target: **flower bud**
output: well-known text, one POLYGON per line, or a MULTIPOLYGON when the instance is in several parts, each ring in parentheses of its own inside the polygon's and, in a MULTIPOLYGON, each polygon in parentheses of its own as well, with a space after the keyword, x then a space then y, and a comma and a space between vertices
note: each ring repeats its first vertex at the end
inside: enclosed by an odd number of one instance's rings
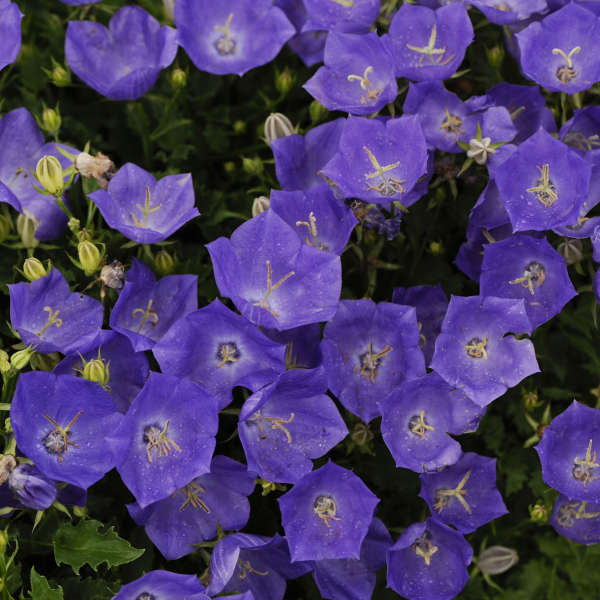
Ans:
POLYGON ((489 65, 497 70, 501 67, 504 56, 504 49, 502 45, 497 45, 491 48, 486 48, 486 54, 489 65))
POLYGON ((271 113, 266 119, 264 127, 265 140, 270 145, 273 140, 288 136, 294 134, 294 128, 290 120, 282 113, 271 113))
POLYGON ((16 352, 11 356, 10 361, 12 367, 17 370, 21 370, 25 368, 29 363, 31 357, 35 351, 33 347, 29 346, 24 349, 16 352))
POLYGON ((259 214, 269 209, 270 205, 270 201, 268 197, 264 196, 260 196, 253 199, 252 210, 252 216, 255 217, 259 214))
POLYGON ((238 135, 243 134, 246 130, 246 122, 242 120, 236 120, 233 125, 233 130, 236 135, 238 135))
POLYGON ((83 378, 89 381, 92 381, 97 383, 104 387, 108 385, 110 378, 109 363, 105 363, 100 357, 96 359, 93 359, 85 363, 82 373, 83 378))
POLYGON ((165 276, 170 274, 173 272, 175 265, 174 259, 172 257, 167 251, 163 249, 156 254, 154 258, 154 265, 156 270, 161 276, 165 276))
POLYGON ((309 114, 313 123, 316 123, 322 120, 327 115, 328 111, 325 107, 316 100, 314 100, 309 106, 309 114))
POLYGON ((12 229, 12 223, 9 217, 4 215, 0 215, 0 243, 4 242, 9 236, 12 229))
POLYGON ((61 128, 62 120, 58 109, 44 108, 42 115, 42 128, 52 136, 56 136, 61 128))
POLYGON ((242 162, 243 169, 247 174, 254 175, 261 175, 263 171, 263 164, 261 160, 258 156, 251 158, 243 157, 242 162))
POLYGON ((54 369, 62 359, 61 355, 57 352, 45 354, 34 353, 31 358, 30 362, 32 369, 36 370, 45 371, 49 372, 55 370, 54 369))
POLYGON ((558 246, 557 250, 565 259, 567 265, 575 264, 581 260, 583 255, 583 251, 582 240, 575 238, 565 238, 558 246))
POLYGON ((46 191, 55 196, 60 196, 64 190, 63 169, 59 161, 55 156, 47 155, 41 158, 38 162, 35 170, 37 179, 46 191))
POLYGON ((477 564, 483 573, 487 575, 497 575, 505 572, 514 566, 518 561, 518 553, 513 549, 497 545, 486 549, 478 556, 477 564))
POLYGON ((539 523, 544 523, 548 522, 549 517, 548 510, 545 505, 539 503, 529 507, 530 517, 531 521, 539 523))
POLYGON ((82 152, 74 159, 74 167, 84 178, 95 178, 101 188, 106 189, 110 180, 116 171, 115 165, 110 158, 100 152, 94 157, 86 152, 82 152))
POLYGON ((40 260, 34 257, 30 257, 25 260, 23 266, 23 273, 27 279, 31 282, 46 276, 51 271, 51 264, 49 260, 47 269, 40 260))
POLYGON ((37 510, 44 510, 51 506, 56 497, 57 491, 56 484, 51 480, 45 477, 35 466, 27 464, 20 464, 10 474, 8 478, 8 485, 10 489, 15 495, 19 502, 22 503, 25 507, 37 510))
POLYGON ((432 255, 436 256, 440 256, 444 254, 445 250, 441 241, 431 241, 429 244, 429 251, 432 255))
POLYGON ((109 265, 105 265, 101 270, 100 275, 100 279, 103 284, 104 285, 112 289, 120 290, 123 286, 125 275, 124 265, 117 260, 113 260, 109 265))
POLYGON ((11 370, 11 366, 9 361, 9 357, 7 352, 1 349, 0 350, 0 373, 5 374, 3 373, 7 373, 11 370))
POLYGON ((50 77, 53 84, 58 87, 65 87, 71 84, 71 76, 70 71, 58 63, 56 63, 50 74, 50 77))
POLYGON ((79 260, 86 276, 90 276, 98 269, 102 259, 102 255, 96 245, 92 242, 88 240, 85 240, 78 243, 78 252, 79 260))
POLYGON ((172 21, 174 20, 174 10, 175 0, 163 0, 163 9, 165 17, 169 20, 172 21))
POLYGON ((287 94, 293 86, 295 81, 295 78, 289 70, 290 69, 285 68, 282 72, 277 75, 275 81, 275 86, 278 92, 283 95, 287 94))
POLYGON ((36 230, 39 225, 39 221, 32 214, 25 211, 24 214, 20 214, 17 218, 16 227, 18 233, 25 248, 34 248, 39 245, 39 241, 34 235, 36 230))
POLYGON ((77 235, 80 229, 80 220, 74 217, 71 217, 68 221, 67 225, 69 230, 76 235, 77 235))
POLYGON ((184 88, 187 84, 187 76, 186 72, 181 69, 177 68, 172 71, 170 75, 170 83, 175 90, 184 88))

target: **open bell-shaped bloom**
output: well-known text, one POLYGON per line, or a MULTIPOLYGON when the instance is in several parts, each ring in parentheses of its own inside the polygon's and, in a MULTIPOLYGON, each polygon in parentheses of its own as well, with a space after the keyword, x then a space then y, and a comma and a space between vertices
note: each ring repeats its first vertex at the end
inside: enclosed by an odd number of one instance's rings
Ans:
POLYGON ((371 28, 379 13, 380 7, 380 0, 303 0, 307 13, 307 19, 301 31, 325 30, 352 33, 367 33, 371 28))
POLYGON ((552 514, 550 518, 550 523, 557 533, 577 543, 587 545, 596 544, 600 543, 600 502, 590 502, 578 500, 572 500, 562 494, 555 501, 552 514))
POLYGON ((140 578, 122 587, 112 600, 150 600, 156 598, 184 598, 188 600, 210 600, 205 593, 205 588, 200 583, 196 575, 187 575, 161 570, 155 570, 147 573, 140 578))
POLYGON ((8 0, 0 0, 0 70, 15 61, 21 48, 21 27, 20 23, 23 16, 17 4, 8 0))
POLYGON ((499 25, 503 25, 517 23, 525 20, 535 13, 542 13, 548 9, 546 0, 469 0, 469 4, 478 8, 487 18, 491 22, 499 25))

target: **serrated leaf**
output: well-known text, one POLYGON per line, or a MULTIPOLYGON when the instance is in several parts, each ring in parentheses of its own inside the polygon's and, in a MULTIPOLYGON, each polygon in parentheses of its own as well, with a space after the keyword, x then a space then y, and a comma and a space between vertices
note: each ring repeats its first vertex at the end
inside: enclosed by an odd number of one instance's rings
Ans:
POLYGON ((46 577, 37 573, 34 567, 32 567, 30 576, 31 586, 31 600, 63 600, 63 591, 61 585, 56 589, 52 589, 46 577))
POLYGON ((102 563, 107 563, 108 567, 116 566, 131 562, 143 554, 145 550, 132 547, 127 541, 119 537, 112 527, 103 533, 98 530, 103 524, 95 520, 79 521, 76 527, 67 522, 60 527, 53 542, 55 559, 58 565, 64 563, 70 565, 75 573, 79 575, 79 570, 84 564, 88 564, 96 571, 98 566, 102 563))

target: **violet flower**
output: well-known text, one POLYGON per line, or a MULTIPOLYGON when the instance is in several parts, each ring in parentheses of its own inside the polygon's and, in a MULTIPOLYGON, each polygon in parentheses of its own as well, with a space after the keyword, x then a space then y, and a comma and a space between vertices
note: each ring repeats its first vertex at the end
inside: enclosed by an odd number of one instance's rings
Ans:
POLYGON ((380 6, 380 0, 303 0, 307 13, 307 19, 301 31, 327 30, 349 33, 367 33, 371 28, 379 14, 380 6))
POLYGON ((544 13, 547 9, 547 4, 546 0, 503 0, 500 2, 497 0, 469 0, 469 3, 479 9, 487 18, 491 22, 500 25, 504 25, 516 23, 527 19, 535 13, 544 13))
MULTIPOLYGON (((6 486, 13 496, 15 508, 29 508, 37 511, 41 511, 50 507, 56 499, 57 489, 55 482, 45 476, 33 465, 24 463, 17 466, 12 470, 7 479, 6 486)), ((12 503, 7 506, 13 506, 12 503)))
POLYGON ((0 70, 15 61, 19 53, 21 46, 21 27, 20 23, 23 16, 17 4, 8 0, 0 0, 0 70))
POLYGON ((600 107, 596 106, 588 106, 580 110, 575 110, 573 117, 564 123, 559 132, 559 137, 562 142, 575 149, 579 154, 595 164, 600 163, 600 107))
POLYGON ((134 100, 140 98, 153 87, 161 70, 169 66, 174 60, 178 48, 177 33, 172 27, 163 26, 142 8, 135 6, 124 6, 113 15, 107 28, 99 23, 91 21, 69 21, 65 41, 65 54, 67 63, 73 72, 83 81, 102 95, 113 100, 134 100))
POLYGON ((573 500, 561 494, 555 501, 552 514, 550 518, 550 523, 557 533, 577 543, 587 545, 596 544, 600 543, 600 502, 590 502, 578 500, 573 500))
POLYGON ((320 347, 321 337, 321 329, 318 323, 308 325, 281 331, 274 329, 263 329, 264 334, 270 339, 275 342, 286 345, 286 364, 288 369, 293 368, 301 368, 312 369, 322 365, 322 355, 320 347))
POLYGON ((155 570, 147 573, 140 578, 122 587, 112 600, 149 600, 161 598, 185 598, 185 600, 209 600, 208 596, 204 593, 205 589, 200 583, 196 575, 185 575, 162 570, 155 570))

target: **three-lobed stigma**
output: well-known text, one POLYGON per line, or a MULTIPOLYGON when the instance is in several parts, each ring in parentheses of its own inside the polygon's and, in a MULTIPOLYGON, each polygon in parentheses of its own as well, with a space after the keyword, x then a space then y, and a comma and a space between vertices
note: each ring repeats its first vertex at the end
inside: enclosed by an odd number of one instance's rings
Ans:
POLYGON ((140 221, 133 212, 130 212, 131 219, 136 227, 141 228, 148 228, 148 221, 150 214, 151 214, 159 210, 163 205, 160 203, 154 206, 151 206, 151 199, 150 188, 146 185, 145 198, 145 202, 143 206, 136 202, 136 207, 142 214, 142 220, 140 221))
POLYGON ((407 48, 419 54, 418 67, 428 66, 444 66, 450 63, 455 58, 455 54, 446 57, 446 47, 435 48, 437 36, 437 26, 435 23, 432 27, 427 45, 422 47, 415 46, 410 44, 406 44, 407 48), (429 64, 424 65, 425 56, 429 58, 429 64))
POLYGON ((431 533, 426 530, 423 534, 416 539, 410 547, 413 552, 418 556, 422 557, 426 565, 430 566, 432 556, 438 551, 438 547, 433 544, 431 533))
POLYGON ((235 53, 236 49, 236 42, 232 37, 230 31, 230 25, 234 16, 234 13, 230 13, 227 18, 224 26, 215 25, 214 29, 223 33, 223 34, 214 44, 215 48, 220 55, 227 56, 235 53))
POLYGON ((313 512, 324 522, 327 527, 330 527, 329 520, 341 520, 341 517, 337 517, 337 505, 333 497, 328 495, 318 495, 313 504, 313 512))

